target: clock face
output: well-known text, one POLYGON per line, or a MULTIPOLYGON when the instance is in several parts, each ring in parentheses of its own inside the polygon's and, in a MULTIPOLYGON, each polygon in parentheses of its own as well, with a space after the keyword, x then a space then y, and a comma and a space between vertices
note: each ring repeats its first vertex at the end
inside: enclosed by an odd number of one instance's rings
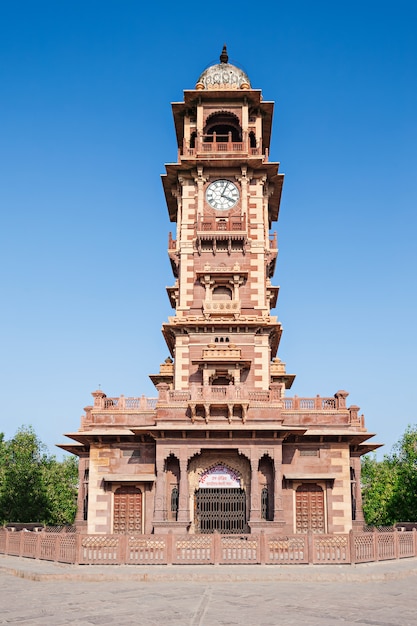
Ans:
POLYGON ((239 191, 237 186, 232 181, 222 179, 221 180, 217 180, 209 184, 206 190, 206 201, 211 207, 217 210, 227 210, 235 206, 239 199, 239 191))

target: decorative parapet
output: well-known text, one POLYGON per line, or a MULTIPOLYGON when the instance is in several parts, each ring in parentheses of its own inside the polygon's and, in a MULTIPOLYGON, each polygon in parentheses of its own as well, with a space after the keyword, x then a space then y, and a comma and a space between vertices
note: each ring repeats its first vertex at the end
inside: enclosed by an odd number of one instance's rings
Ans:
POLYGON ((232 141, 231 132, 227 135, 219 135, 214 133, 211 135, 200 135, 196 138, 194 146, 190 147, 190 142, 184 139, 182 147, 182 152, 179 156, 187 157, 206 156, 217 156, 220 152, 222 156, 231 157, 238 155, 242 157, 245 156, 264 156, 267 158, 267 149, 264 155, 260 139, 257 146, 251 146, 247 136, 245 138, 243 142, 232 141))
POLYGON ((222 232, 241 232, 246 231, 246 221, 244 216, 234 216, 218 218, 208 216, 199 219, 196 226, 197 233, 203 232, 203 233, 224 231, 222 232))
POLYGON ((284 398, 284 409, 292 411, 305 411, 320 410, 318 411, 327 410, 332 411, 336 410, 336 398, 324 398, 317 396, 314 398, 299 398, 297 395, 292 398, 284 398))
POLYGON ((291 411, 325 411, 346 410, 346 398, 349 394, 343 391, 339 391, 332 397, 321 397, 318 395, 314 398, 301 398, 295 395, 293 398, 284 398, 284 409, 291 411))
POLYGON ((364 416, 359 414, 360 407, 355 405, 352 405, 348 408, 349 412, 349 420, 350 424, 357 426, 364 426, 364 416))
POLYGON ((108 397, 102 392, 93 392, 94 402, 94 407, 86 407, 90 415, 97 409, 106 411, 127 411, 131 410, 136 411, 150 411, 154 410, 157 402, 157 398, 150 398, 143 395, 140 397, 126 397, 122 395, 119 397, 108 397))

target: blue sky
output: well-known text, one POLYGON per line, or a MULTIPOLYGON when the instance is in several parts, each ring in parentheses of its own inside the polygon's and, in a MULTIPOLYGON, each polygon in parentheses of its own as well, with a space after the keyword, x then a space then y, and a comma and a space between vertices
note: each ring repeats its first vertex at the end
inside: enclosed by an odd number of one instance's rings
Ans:
POLYGON ((167 255, 169 223, 160 178, 166 162, 176 161, 176 145, 170 102, 182 100, 182 90, 193 88, 202 69, 216 61, 225 42, 231 60, 247 71, 254 88, 262 88, 265 99, 276 101, 271 157, 286 175, 278 231, 280 253, 274 283, 281 286, 277 312, 284 329, 279 355, 297 377, 290 395, 331 397, 339 388, 349 391, 348 403, 360 406, 370 430, 388 453, 408 425, 417 423, 414 395, 416 386, 417 148, 417 7, 413 1, 311 2, 243 2, 182 4, 158 1, 151 5, 129 0, 42 1, 0 2, 0 280, 2 303, 0 310, 0 431, 10 438, 19 426, 31 424, 52 453, 61 455, 53 444, 64 441, 63 433, 76 430, 91 394, 99 385, 110 396, 157 395, 147 375, 156 372, 168 353, 159 328, 172 312, 164 287, 174 284, 167 255))

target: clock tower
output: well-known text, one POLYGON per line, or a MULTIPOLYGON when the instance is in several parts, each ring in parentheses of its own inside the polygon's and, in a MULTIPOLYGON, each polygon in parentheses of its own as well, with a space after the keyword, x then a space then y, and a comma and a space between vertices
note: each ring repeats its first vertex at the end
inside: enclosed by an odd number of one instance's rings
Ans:
POLYGON ((252 89, 247 74, 229 63, 225 46, 218 63, 201 73, 194 90, 184 92, 184 102, 172 104, 178 147, 178 163, 166 165, 166 174, 162 177, 170 220, 176 224, 176 237, 169 240, 169 251, 175 282, 168 292, 175 314, 162 329, 174 363, 171 385, 174 390, 196 390, 189 407, 194 421, 209 421, 223 412, 218 401, 227 386, 230 396, 226 416, 228 420, 245 422, 249 408, 247 389, 252 393, 270 391, 272 385, 277 397, 282 396, 282 384, 290 386, 293 376, 271 381, 270 363, 276 355, 282 328, 271 310, 276 304, 278 288, 271 284, 277 253, 277 237, 269 232, 271 225, 278 217, 283 179, 278 163, 268 161, 273 104, 262 99, 261 91, 252 89))
POLYGON ((277 305, 278 287, 272 283, 277 256, 277 236, 270 228, 278 219, 283 182, 278 163, 269 159, 273 103, 263 99, 261 91, 253 88, 246 73, 229 62, 225 46, 218 63, 208 67, 199 77, 194 89, 184 91, 184 100, 172 104, 178 151, 177 162, 167 164, 162 180, 170 221, 175 225, 167 243, 174 283, 166 290, 174 312, 161 327, 170 354, 157 374, 150 375, 157 391, 157 398, 110 398, 101 390, 93 391, 94 405, 86 407, 79 432, 67 435, 77 443, 60 447, 80 456, 80 485, 77 524, 91 533, 114 534, 132 533, 168 535, 168 531, 178 534, 234 533, 327 534, 348 533, 355 524, 363 524, 360 484, 360 456, 380 446, 371 443, 358 407, 345 405, 348 393, 342 390, 329 397, 300 398, 285 395, 294 379, 277 355, 282 327, 272 311, 277 305))

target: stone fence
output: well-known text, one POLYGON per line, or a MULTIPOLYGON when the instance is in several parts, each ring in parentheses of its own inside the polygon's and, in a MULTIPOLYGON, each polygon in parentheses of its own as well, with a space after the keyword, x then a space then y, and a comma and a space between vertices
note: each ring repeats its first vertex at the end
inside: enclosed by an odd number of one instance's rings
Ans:
POLYGON ((13 532, 3 527, 0 531, 0 554, 76 564, 130 564, 134 565, 169 564, 280 564, 351 564, 404 558, 417 556, 417 533, 415 529, 408 531, 393 530, 386 532, 360 532, 352 531, 348 534, 333 535, 303 534, 282 536, 257 533, 246 535, 221 535, 216 533, 201 535, 178 535, 170 532, 164 535, 90 535, 64 529, 46 528, 38 532, 21 530, 13 532))

